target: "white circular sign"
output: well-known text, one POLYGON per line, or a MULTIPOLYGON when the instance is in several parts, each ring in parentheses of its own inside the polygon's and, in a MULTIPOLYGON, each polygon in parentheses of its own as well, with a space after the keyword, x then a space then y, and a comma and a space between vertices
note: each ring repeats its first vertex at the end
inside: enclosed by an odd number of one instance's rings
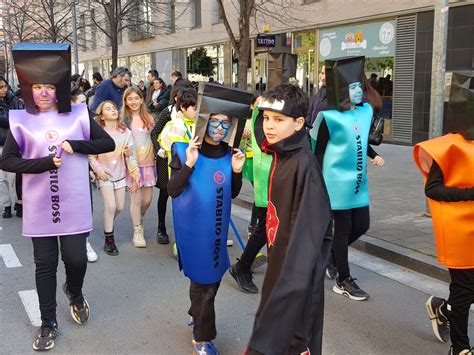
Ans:
POLYGON ((382 44, 386 45, 390 43, 391 43, 395 36, 395 29, 393 25, 389 22, 383 23, 379 30, 379 38, 382 44))
POLYGON ((320 43, 320 53, 322 57, 326 57, 330 54, 331 50, 331 42, 329 38, 323 38, 320 43))

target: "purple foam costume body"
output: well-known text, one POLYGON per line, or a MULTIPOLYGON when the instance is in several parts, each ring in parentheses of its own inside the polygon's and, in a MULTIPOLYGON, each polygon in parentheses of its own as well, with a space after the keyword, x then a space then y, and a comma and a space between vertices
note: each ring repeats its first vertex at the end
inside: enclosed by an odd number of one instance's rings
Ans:
MULTIPOLYGON (((23 174, 23 235, 29 237, 61 236, 85 233, 92 230, 92 216, 87 155, 63 153, 62 158, 62 164, 60 168, 39 174, 23 174)), ((66 140, 90 140, 90 132, 89 115, 85 104, 73 105, 71 112, 60 114, 56 111, 41 112, 32 115, 24 110, 11 110, 10 115, 10 130, 20 148, 22 157, 26 159, 40 158, 58 153, 56 147, 66 140)))

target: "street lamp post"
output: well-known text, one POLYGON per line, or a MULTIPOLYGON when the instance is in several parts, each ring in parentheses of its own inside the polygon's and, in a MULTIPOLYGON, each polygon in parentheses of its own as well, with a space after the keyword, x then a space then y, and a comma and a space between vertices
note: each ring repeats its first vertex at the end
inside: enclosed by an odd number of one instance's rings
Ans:
POLYGON ((78 52, 78 45, 77 30, 77 26, 76 5, 76 0, 72 0, 72 24, 73 44, 73 58, 74 70, 76 74, 79 73, 78 52))

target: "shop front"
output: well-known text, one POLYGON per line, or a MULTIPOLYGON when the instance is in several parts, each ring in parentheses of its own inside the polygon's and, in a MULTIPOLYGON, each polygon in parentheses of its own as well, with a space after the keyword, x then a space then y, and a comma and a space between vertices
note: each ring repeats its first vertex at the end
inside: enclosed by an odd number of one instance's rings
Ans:
POLYGON ((383 103, 382 114, 385 119, 384 141, 392 141, 392 116, 393 86, 394 80, 397 80, 394 68, 394 63, 396 39, 396 20, 391 19, 383 21, 357 24, 347 26, 321 29, 319 32, 319 58, 318 69, 321 70, 325 60, 350 56, 366 56, 366 75, 372 87, 378 91, 382 98, 383 103))

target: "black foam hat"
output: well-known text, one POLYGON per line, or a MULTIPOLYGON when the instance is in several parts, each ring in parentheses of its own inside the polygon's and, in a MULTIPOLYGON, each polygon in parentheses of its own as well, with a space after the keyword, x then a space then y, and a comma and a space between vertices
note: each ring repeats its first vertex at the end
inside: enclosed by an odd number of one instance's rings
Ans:
POLYGON ((451 86, 449 96, 447 115, 445 116, 444 123, 444 133, 458 133, 463 135, 466 140, 474 140, 474 72, 468 73, 459 73, 453 72, 452 77, 451 86))
POLYGON ((206 133, 209 118, 211 114, 220 114, 228 116, 232 120, 233 124, 224 140, 230 146, 235 148, 239 147, 246 120, 249 116, 249 112, 253 94, 245 91, 225 86, 215 83, 210 83, 200 82, 198 90, 196 135, 201 143, 206 133))
POLYGON ((71 54, 70 45, 66 43, 18 43, 13 46, 12 51, 15 67, 26 109, 30 113, 36 113, 37 111, 33 98, 32 89, 32 84, 52 84, 56 86, 56 92, 58 108, 58 113, 71 112, 71 86, 70 82, 71 74, 71 54))
POLYGON ((364 67, 365 63, 365 58, 363 55, 358 57, 348 57, 325 61, 326 88, 328 103, 328 109, 334 109, 340 111, 344 111, 348 109, 350 105, 350 101, 348 85, 355 82, 359 82, 362 84, 365 77, 364 67))

